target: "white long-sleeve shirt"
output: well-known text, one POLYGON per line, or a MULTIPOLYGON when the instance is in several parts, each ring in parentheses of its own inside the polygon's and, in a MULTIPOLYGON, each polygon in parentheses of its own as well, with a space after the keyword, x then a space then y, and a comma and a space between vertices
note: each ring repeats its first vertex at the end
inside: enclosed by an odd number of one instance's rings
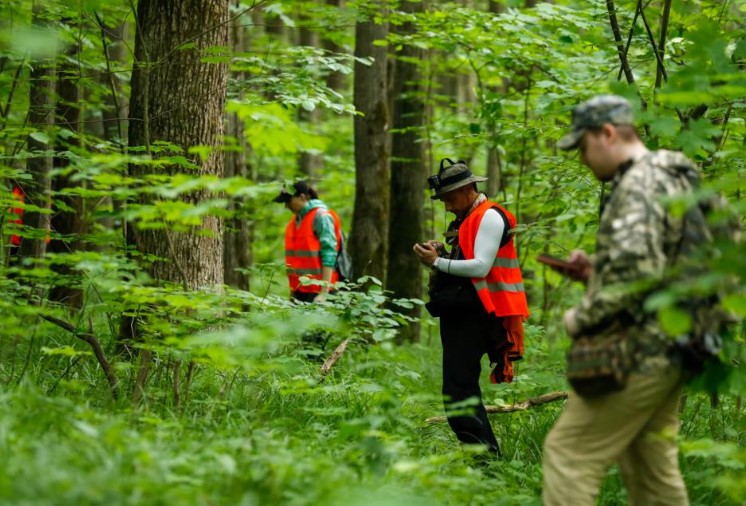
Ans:
POLYGON ((475 258, 468 260, 453 260, 437 257, 433 266, 440 271, 459 276, 474 278, 485 278, 493 265, 505 230, 505 222, 501 215, 492 207, 486 211, 483 216, 477 231, 474 248, 475 258))

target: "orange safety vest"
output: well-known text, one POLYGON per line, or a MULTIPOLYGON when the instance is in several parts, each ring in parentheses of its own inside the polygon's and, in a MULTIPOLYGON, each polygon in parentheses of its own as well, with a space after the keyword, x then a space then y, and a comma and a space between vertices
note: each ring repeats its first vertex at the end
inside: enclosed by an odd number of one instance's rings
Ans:
MULTIPOLYGON (((495 361, 490 377, 492 383, 513 382, 513 369, 512 362, 522 359, 525 351, 523 321, 529 314, 521 273, 513 238, 511 236, 507 243, 499 248, 492 267, 485 278, 472 278, 477 294, 488 313, 492 313, 501 318, 501 323, 506 333, 506 341, 500 344, 490 355, 490 359, 495 361)), ((516 224, 516 219, 508 210, 495 203, 486 200, 470 213, 459 228, 459 245, 466 260, 474 259, 474 248, 477 232, 485 212, 494 207, 503 212, 513 230, 516 224)))
MULTIPOLYGON (((321 285, 315 284, 300 285, 300 277, 305 276, 314 280, 322 280, 321 244, 313 229, 313 223, 316 215, 320 208, 317 207, 309 211, 303 218, 298 226, 296 226, 296 219, 294 215, 286 227, 285 236, 285 254, 288 271, 288 278, 291 292, 298 291, 302 292, 317 293, 321 292, 321 285)), ((337 252, 341 244, 341 224, 339 218, 335 212, 331 210, 322 211, 332 216, 337 240, 337 252)), ((338 282, 338 274, 335 269, 332 273, 331 284, 338 282)))
MULTIPOLYGON (((499 317, 510 316, 521 316, 525 318, 529 316, 528 307, 521 272, 512 236, 507 243, 499 249, 492 267, 485 278, 472 278, 472 282, 483 305, 488 313, 492 313, 499 317)), ((485 201, 469 214, 459 228, 459 245, 466 260, 474 259, 474 248, 477 232, 483 216, 486 211, 492 208, 496 208, 503 212, 510 224, 510 228, 514 229, 516 222, 515 217, 503 207, 491 201, 485 201)))

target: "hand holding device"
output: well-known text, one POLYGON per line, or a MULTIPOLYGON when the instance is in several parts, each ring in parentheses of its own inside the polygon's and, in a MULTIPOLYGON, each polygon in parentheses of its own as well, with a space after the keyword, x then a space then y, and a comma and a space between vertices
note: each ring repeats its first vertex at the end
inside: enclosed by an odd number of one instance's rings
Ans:
POLYGON ((577 264, 569 262, 553 256, 545 254, 541 254, 536 257, 539 262, 549 266, 550 267, 561 272, 564 271, 579 271, 581 268, 581 266, 577 264))
POLYGON ((586 283, 590 275, 592 267, 589 257, 585 252, 576 249, 570 256, 569 262, 546 254, 541 254, 537 256, 537 260, 555 270, 561 274, 574 280, 586 283))

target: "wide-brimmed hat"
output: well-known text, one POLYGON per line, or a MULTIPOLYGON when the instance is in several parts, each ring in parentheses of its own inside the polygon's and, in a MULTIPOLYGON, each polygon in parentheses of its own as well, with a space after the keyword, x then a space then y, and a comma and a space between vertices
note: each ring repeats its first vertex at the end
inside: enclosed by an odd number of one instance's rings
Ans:
POLYGON ((273 202, 280 203, 286 203, 290 201, 292 197, 303 194, 307 195, 311 195, 310 187, 306 181, 297 181, 291 185, 292 191, 288 191, 286 187, 283 187, 279 194, 273 199, 273 202))
POLYGON ((428 182, 433 193, 431 199, 440 199, 444 194, 473 183, 487 181, 487 177, 478 176, 474 175, 468 168, 465 162, 461 160, 454 163, 451 159, 446 158, 440 161, 440 169, 437 175, 428 177, 428 182), (450 166, 444 167, 446 161, 450 163, 450 166))
POLYGON ((615 125, 633 125, 633 113, 631 104, 627 99, 616 95, 600 95, 579 104, 574 108, 572 114, 573 120, 570 132, 560 139, 556 146, 560 149, 569 150, 578 147, 579 143, 587 129, 601 126, 607 123, 615 125))

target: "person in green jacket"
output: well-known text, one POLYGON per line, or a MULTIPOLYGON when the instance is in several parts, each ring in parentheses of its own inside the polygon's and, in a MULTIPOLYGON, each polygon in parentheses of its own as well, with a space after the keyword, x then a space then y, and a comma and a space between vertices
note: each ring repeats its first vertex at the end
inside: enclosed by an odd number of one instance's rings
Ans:
POLYGON ((286 226, 285 239, 285 256, 288 269, 288 278, 292 299, 302 302, 320 302, 324 301, 334 283, 339 279, 335 269, 338 253, 341 243, 341 230, 339 218, 318 196, 317 192, 305 181, 298 181, 291 186, 291 192, 284 187, 273 202, 283 203, 294 215, 286 226), (313 282, 304 284, 300 278, 306 276, 313 282))

